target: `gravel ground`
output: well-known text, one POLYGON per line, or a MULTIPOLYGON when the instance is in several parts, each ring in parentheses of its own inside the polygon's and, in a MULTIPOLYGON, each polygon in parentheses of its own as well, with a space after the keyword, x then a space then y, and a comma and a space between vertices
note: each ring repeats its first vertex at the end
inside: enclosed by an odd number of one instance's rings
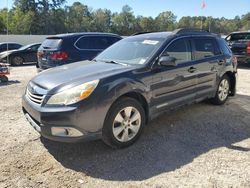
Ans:
POLYGON ((33 129, 25 119, 21 111, 21 97, 27 83, 36 73, 34 65, 11 68, 11 74, 9 84, 0 84, 0 187, 110 187, 214 187, 250 187, 250 68, 243 67, 239 69, 238 92, 237 96, 232 98, 223 106, 214 106, 206 102, 192 105, 164 115, 151 122, 145 129, 141 137, 136 144, 128 148, 120 150, 112 150, 101 141, 95 141, 77 144, 66 144, 53 142, 40 138, 39 134, 33 129))

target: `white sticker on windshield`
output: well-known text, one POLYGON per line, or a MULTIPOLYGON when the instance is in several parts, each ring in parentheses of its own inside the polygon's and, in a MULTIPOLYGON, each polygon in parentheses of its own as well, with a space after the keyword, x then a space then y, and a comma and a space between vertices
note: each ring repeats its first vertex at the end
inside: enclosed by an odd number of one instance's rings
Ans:
POLYGON ((139 64, 144 64, 146 60, 147 59, 141 59, 139 62, 139 64))
POLYGON ((145 40, 141 43, 146 44, 155 45, 159 43, 159 41, 153 40, 145 40))

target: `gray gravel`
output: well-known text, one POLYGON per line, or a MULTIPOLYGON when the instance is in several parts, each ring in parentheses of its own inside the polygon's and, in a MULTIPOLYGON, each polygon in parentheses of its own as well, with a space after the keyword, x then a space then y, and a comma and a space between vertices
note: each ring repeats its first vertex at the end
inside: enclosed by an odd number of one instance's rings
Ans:
POLYGON ((6 85, 0 83, 0 181, 0 187, 103 187, 201 187, 250 187, 250 68, 246 67, 239 69, 238 92, 237 96, 231 99, 223 106, 213 106, 207 102, 191 105, 171 113, 165 114, 150 123, 144 130, 143 134, 136 144, 128 148, 120 150, 112 150, 101 141, 95 141, 77 144, 66 144, 53 142, 40 138, 39 134, 28 124, 21 112, 21 96, 29 79, 37 73, 34 65, 11 68, 10 82, 6 85))

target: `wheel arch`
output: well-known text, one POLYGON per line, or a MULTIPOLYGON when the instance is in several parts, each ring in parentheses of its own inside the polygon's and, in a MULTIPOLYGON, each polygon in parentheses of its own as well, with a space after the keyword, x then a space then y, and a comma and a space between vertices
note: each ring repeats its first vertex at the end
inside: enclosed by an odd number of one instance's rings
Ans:
POLYGON ((230 94, 228 95, 233 96, 236 94, 236 74, 230 71, 228 71, 222 76, 227 75, 230 81, 230 94))

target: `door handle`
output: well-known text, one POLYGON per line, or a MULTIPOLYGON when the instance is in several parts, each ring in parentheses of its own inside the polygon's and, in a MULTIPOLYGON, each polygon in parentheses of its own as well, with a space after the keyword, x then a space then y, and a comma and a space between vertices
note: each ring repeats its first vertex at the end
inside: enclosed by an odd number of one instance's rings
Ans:
POLYGON ((188 70, 188 72, 192 73, 196 71, 197 69, 194 67, 190 67, 188 70))

